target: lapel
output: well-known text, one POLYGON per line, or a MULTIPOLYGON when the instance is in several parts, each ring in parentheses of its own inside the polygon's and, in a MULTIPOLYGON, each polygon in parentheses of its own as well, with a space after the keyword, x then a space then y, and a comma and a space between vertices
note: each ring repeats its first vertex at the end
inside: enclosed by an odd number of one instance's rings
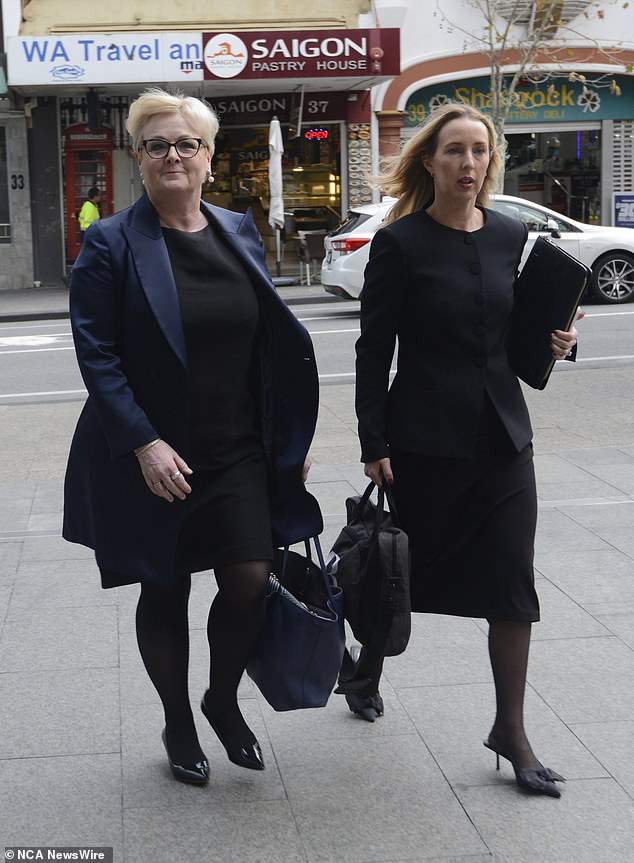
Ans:
MULTIPOLYGON (((183 366, 187 367, 186 349, 178 296, 166 247, 157 214, 147 196, 143 195, 131 208, 128 219, 123 228, 143 290, 162 331, 183 366)), ((237 257, 244 265, 253 279, 258 293, 277 296, 267 270, 263 266, 259 255, 260 250, 255 240, 255 226, 250 212, 244 215, 209 205, 203 201, 203 207, 210 221, 221 233, 237 257)))
POLYGON ((179 301, 166 246, 156 212, 145 194, 130 209, 128 222, 123 227, 141 285, 150 306, 163 333, 182 365, 187 368, 187 357, 179 301))
POLYGON ((209 205, 203 201, 203 207, 210 221, 223 235, 227 243, 246 268, 253 280, 258 293, 272 293, 277 295, 267 269, 263 266, 259 254, 260 250, 255 241, 256 231, 251 210, 244 214, 238 213, 209 205))

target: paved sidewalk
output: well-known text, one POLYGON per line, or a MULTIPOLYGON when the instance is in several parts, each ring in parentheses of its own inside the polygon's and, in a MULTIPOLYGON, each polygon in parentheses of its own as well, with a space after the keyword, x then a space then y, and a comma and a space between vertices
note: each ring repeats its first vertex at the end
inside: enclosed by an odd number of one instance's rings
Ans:
MULTIPOLYGON (((0 291, 0 322, 12 322, 42 319, 56 319, 68 317, 68 288, 39 287, 6 291, 0 291)), ((309 286, 284 278, 284 283, 278 287, 278 291, 287 303, 295 305, 329 302, 341 302, 336 297, 327 293, 319 281, 309 286)))
MULTIPOLYGON (((231 765, 207 724, 199 717, 200 736, 211 765, 211 781, 206 789, 187 787, 171 779, 160 739, 161 709, 139 659, 134 636, 135 586, 102 592, 91 552, 60 540, 63 471, 70 437, 81 403, 0 405, 0 786, 0 848, 5 845, 113 846, 115 863, 169 863, 201 860, 216 863, 563 863, 633 863, 634 832, 634 413, 619 395, 622 370, 579 370, 555 375, 544 393, 527 392, 534 423, 540 506, 536 564, 543 619, 534 629, 527 697, 528 730, 539 757, 569 778, 560 800, 526 796, 517 789, 508 763, 496 773, 494 756, 481 746, 493 717, 494 701, 483 621, 417 615, 408 652, 387 661, 384 685, 386 715, 371 725, 353 716, 338 695, 324 709, 275 715, 246 677, 241 686, 242 706, 263 747, 267 770, 256 774, 231 765)), ((365 486, 357 450, 351 386, 323 386, 310 485, 325 513, 324 545, 328 547, 343 522, 345 496, 365 486)), ((193 578, 191 690, 194 706, 205 687, 207 663, 205 616, 214 587, 209 573, 193 578)))

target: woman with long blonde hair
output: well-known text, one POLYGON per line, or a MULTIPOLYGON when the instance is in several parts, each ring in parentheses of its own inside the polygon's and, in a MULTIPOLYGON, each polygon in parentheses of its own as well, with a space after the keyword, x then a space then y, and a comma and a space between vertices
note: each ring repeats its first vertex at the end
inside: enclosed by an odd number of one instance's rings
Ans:
MULTIPOLYGON (((484 746, 512 762, 518 785, 526 791, 558 798, 560 776, 537 760, 525 732, 523 709, 531 626, 540 616, 534 584, 533 559, 537 508, 530 419, 518 380, 509 365, 504 338, 514 296, 514 283, 528 232, 523 224, 486 207, 501 164, 493 125, 487 116, 461 103, 437 108, 381 178, 382 190, 399 199, 372 244, 361 300, 361 334, 357 343, 356 405, 364 471, 376 484, 391 483, 400 520, 409 537, 412 551, 411 594, 413 610, 486 619, 489 623, 489 650, 496 694, 496 716, 484 746), (398 341, 397 373, 389 385, 390 369, 398 341)), ((384 712, 378 689, 381 661, 365 693, 347 697, 352 711, 372 720, 384 712)), ((554 332, 551 337, 552 355, 559 360, 574 353, 576 329, 554 332)))

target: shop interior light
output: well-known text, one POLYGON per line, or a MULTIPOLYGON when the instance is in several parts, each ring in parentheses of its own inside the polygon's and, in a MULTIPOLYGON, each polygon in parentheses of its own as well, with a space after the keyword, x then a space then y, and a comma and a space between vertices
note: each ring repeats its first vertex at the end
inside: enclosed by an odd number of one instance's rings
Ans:
POLYGON ((348 254, 361 248, 365 245, 370 242, 371 238, 369 237, 355 237, 340 240, 334 239, 331 240, 332 248, 341 254, 348 254))
POLYGON ((303 172, 304 170, 303 166, 294 166, 292 169, 293 172, 303 172))

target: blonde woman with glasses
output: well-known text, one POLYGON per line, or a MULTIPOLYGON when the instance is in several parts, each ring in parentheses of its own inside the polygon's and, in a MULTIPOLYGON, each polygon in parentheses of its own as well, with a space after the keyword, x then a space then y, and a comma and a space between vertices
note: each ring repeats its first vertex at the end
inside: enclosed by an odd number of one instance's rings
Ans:
POLYGON ((310 337, 277 295, 265 265, 262 241, 251 216, 211 206, 201 200, 201 185, 209 178, 218 121, 210 106, 198 99, 151 88, 132 103, 127 124, 146 193, 132 207, 89 227, 71 278, 71 318, 78 361, 89 394, 71 445, 65 488, 64 538, 94 548, 103 588, 140 583, 136 628, 142 660, 164 706, 163 740, 172 774, 182 782, 204 785, 210 770, 198 738, 188 693, 188 602, 192 572, 213 569, 219 592, 210 604, 208 631, 211 659, 209 686, 200 707, 234 764, 253 770, 264 769, 262 749, 239 708, 237 688, 263 621, 265 593, 274 548, 320 533, 322 521, 318 505, 304 487, 308 451, 317 419, 318 381, 310 337))

